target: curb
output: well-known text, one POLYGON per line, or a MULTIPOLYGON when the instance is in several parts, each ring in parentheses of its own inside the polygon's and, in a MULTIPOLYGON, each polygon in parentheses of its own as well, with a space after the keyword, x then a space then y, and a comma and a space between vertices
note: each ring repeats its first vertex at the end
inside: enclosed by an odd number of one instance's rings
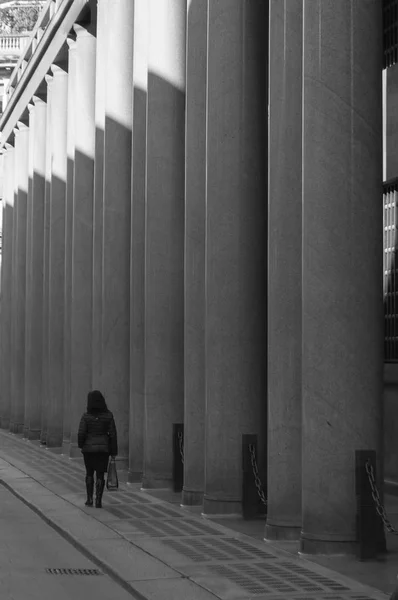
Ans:
POLYGON ((148 598, 135 589, 131 584, 126 581, 108 564, 102 561, 91 552, 78 540, 72 535, 57 524, 56 521, 47 516, 43 511, 34 504, 25 498, 22 494, 18 492, 7 482, 0 478, 0 484, 2 485, 10 492, 34 512, 45 522, 51 527, 67 541, 87 558, 97 566, 107 575, 118 584, 136 600, 148 600, 148 598))

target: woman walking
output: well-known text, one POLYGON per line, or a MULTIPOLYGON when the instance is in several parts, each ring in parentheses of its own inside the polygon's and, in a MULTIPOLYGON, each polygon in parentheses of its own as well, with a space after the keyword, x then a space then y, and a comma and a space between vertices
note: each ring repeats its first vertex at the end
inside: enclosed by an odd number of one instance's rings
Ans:
POLYGON ((81 450, 83 454, 86 471, 86 483, 87 499, 85 503, 86 506, 93 506, 94 480, 94 471, 96 474, 96 491, 95 508, 102 508, 102 497, 105 485, 105 481, 104 476, 108 469, 109 456, 115 457, 118 452, 116 427, 113 415, 108 409, 104 398, 100 391, 95 390, 88 393, 87 402, 87 410, 81 418, 78 433, 78 446, 81 450))

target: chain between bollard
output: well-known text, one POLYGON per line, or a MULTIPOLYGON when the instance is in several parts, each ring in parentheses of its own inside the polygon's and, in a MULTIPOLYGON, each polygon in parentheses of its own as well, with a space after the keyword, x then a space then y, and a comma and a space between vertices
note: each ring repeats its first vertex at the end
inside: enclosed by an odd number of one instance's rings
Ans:
POLYGON ((384 525, 388 532, 393 534, 398 535, 398 531, 394 528, 388 518, 384 507, 381 502, 374 475, 373 466, 371 465, 369 460, 366 461, 365 467, 371 489, 372 497, 374 501, 376 510, 384 525))
POLYGON ((255 485, 260 499, 263 504, 267 507, 267 499, 264 493, 262 484, 259 476, 255 452, 255 448, 253 444, 249 444, 249 449, 252 468, 255 481, 255 485))
POLYGON ((181 431, 178 431, 177 437, 178 435, 179 449, 182 463, 184 464, 184 450, 183 439, 183 435, 181 431))

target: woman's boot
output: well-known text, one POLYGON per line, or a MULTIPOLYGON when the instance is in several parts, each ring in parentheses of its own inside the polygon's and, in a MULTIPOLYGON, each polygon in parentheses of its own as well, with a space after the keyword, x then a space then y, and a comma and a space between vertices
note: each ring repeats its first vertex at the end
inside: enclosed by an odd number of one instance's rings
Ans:
POLYGON ((86 506, 93 506, 93 502, 94 482, 94 477, 90 476, 86 476, 86 485, 87 499, 85 503, 86 506))
POLYGON ((105 485, 105 480, 103 479, 97 479, 96 482, 96 494, 95 507, 98 508, 102 508, 102 497, 105 485))

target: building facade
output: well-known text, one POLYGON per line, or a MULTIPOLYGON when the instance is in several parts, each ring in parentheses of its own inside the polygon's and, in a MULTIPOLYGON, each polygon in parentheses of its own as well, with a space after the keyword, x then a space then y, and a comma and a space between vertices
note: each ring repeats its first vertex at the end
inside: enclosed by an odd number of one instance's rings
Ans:
POLYGON ((0 123, 3 172, 3 261, 1 274, 0 427, 76 458, 77 428, 89 389, 101 389, 115 417, 120 440, 119 468, 145 487, 169 487, 172 483, 176 431, 183 432, 184 477, 181 504, 201 506, 204 514, 241 514, 243 495, 242 455, 253 442, 260 476, 268 501, 265 538, 300 538, 302 552, 353 552, 356 540, 355 450, 376 450, 379 486, 383 478, 383 389, 384 373, 382 155, 383 0, 97 0, 48 0, 8 86, 6 107, 0 123))

